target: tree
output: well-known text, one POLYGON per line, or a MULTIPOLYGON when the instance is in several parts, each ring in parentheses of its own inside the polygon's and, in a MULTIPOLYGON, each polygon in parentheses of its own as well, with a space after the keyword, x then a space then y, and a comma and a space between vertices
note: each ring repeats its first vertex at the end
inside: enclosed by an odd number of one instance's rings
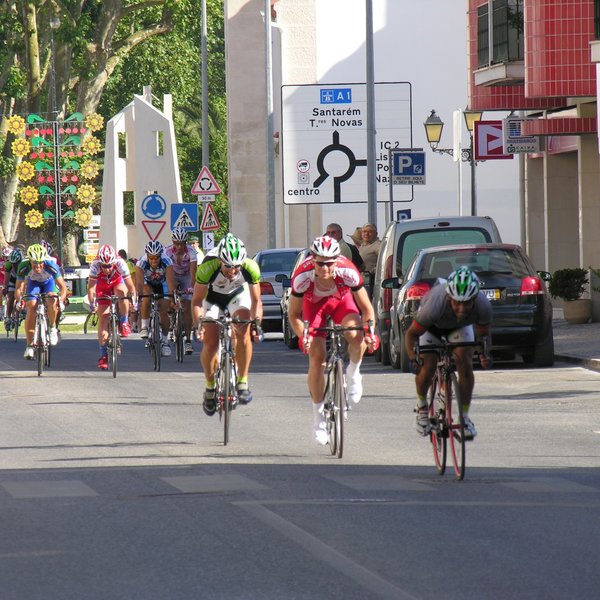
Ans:
MULTIPOLYGON (((50 50, 51 31, 50 18, 59 17, 61 26, 54 32, 56 102, 59 114, 74 112, 89 114, 96 111, 107 83, 115 70, 129 53, 152 38, 168 34, 173 30, 175 20, 188 14, 194 3, 189 1, 155 0, 124 1, 120 0, 96 0, 85 2, 68 0, 8 1, 8 10, 0 16, 0 36, 7 42, 0 46, 0 99, 2 106, 2 123, 0 127, 0 175, 0 244, 6 241, 27 241, 19 208, 15 202, 16 180, 15 169, 17 160, 11 156, 11 134, 7 134, 5 122, 12 114, 39 113, 44 105, 49 114, 49 78, 52 74, 50 50)), ((72 238, 66 262, 76 262, 75 240, 72 238)))

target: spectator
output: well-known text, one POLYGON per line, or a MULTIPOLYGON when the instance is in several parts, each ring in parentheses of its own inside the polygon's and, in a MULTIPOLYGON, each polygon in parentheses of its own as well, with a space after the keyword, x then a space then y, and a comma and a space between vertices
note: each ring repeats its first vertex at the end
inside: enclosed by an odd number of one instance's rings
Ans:
POLYGON ((359 271, 363 271, 363 261, 356 246, 351 246, 343 240, 343 231, 340 225, 336 223, 330 223, 327 227, 325 235, 329 236, 337 241, 340 247, 340 254, 352 261, 359 271))
POLYGON ((189 235, 188 240, 188 245, 192 246, 196 252, 198 256, 197 264, 200 264, 204 258, 204 254, 200 248, 199 244, 199 240, 197 236, 195 235, 189 235))
POLYGON ((369 274, 367 275, 369 298, 372 294, 372 284, 374 280, 374 276, 381 242, 377 235, 377 229, 375 225, 371 223, 366 223, 362 228, 362 243, 359 248, 359 252, 364 264, 364 272, 369 274))
POLYGON ((350 235, 348 233, 348 235, 352 240, 355 247, 358 248, 361 246, 362 242, 362 229, 361 227, 357 227, 354 232, 354 233, 350 235))

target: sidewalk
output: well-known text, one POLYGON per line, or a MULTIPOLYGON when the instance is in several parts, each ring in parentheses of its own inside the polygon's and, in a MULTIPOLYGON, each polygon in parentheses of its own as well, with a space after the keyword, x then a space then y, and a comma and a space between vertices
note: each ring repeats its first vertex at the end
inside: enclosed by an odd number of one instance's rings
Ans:
POLYGON ((575 363, 586 368, 600 371, 600 322, 594 322, 580 325, 568 324, 562 316, 562 311, 555 310, 553 319, 555 354, 555 359, 575 363))

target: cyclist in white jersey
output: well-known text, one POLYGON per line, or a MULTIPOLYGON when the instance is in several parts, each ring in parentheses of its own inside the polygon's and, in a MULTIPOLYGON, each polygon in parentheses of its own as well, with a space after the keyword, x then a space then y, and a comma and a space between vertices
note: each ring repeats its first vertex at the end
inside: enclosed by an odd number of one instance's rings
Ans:
POLYGON ((177 282, 177 289, 181 293, 184 317, 185 341, 185 354, 188 355, 193 353, 191 333, 192 326, 191 303, 193 281, 196 271, 197 263, 202 261, 203 256, 201 251, 196 251, 192 246, 187 243, 188 237, 188 232, 183 228, 176 228, 172 230, 172 245, 166 247, 164 253, 172 262, 173 271, 177 282))

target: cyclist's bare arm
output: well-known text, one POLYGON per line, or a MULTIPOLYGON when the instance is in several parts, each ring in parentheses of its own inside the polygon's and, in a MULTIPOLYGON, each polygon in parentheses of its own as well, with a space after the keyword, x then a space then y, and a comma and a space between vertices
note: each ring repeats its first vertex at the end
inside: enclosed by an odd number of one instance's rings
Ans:
POLYGON ((291 295, 288 310, 288 317, 290 325, 298 338, 302 338, 304 333, 304 323, 302 319, 302 314, 303 298, 297 296, 291 295))
POLYGON ((199 323, 202 317, 202 304, 208 292, 208 285, 196 283, 194 286, 194 290, 191 303, 192 305, 192 318, 193 328, 197 329, 199 323))
POLYGON ((416 359, 415 347, 418 345, 419 338, 424 332, 422 327, 415 321, 413 321, 406 332, 404 338, 407 355, 410 361, 415 361, 416 359))

